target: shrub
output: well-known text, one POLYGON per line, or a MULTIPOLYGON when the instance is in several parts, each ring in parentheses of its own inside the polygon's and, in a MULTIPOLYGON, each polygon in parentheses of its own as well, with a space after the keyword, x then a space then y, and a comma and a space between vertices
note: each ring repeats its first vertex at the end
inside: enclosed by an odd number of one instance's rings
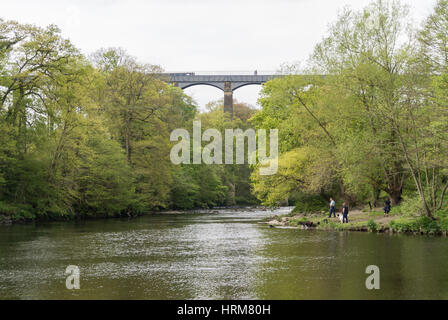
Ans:
POLYGON ((400 220, 394 220, 390 222, 390 227, 393 231, 406 233, 407 232, 414 232, 419 230, 419 228, 418 224, 416 220, 402 219, 398 219, 400 220))
POLYGON ((28 205, 16 204, 11 204, 3 202, 0 201, 0 215, 10 216, 12 220, 31 220, 36 218, 36 216, 34 212, 32 207, 28 205))
POLYGON ((440 233, 441 229, 440 222, 436 220, 434 220, 430 218, 425 216, 418 219, 419 226, 421 231, 425 233, 431 234, 435 234, 440 233))
POLYGON ((448 217, 448 207, 446 208, 444 208, 435 212, 435 216, 441 218, 443 218, 448 217))
POLYGON ((448 230, 448 219, 443 219, 439 221, 430 218, 425 216, 423 216, 413 220, 405 219, 394 220, 390 222, 390 227, 393 231, 398 232, 406 233, 407 232, 422 232, 426 234, 438 234, 442 231, 448 230))
POLYGON ((367 227, 369 231, 374 232, 376 232, 379 228, 378 229, 378 224, 372 219, 370 219, 367 223, 367 227))
POLYGON ((323 196, 317 195, 308 195, 302 194, 301 196, 296 199, 296 203, 295 207, 293 211, 295 213, 312 213, 326 211, 326 210, 328 206, 327 202, 328 202, 323 196))
POLYGON ((440 227, 441 231, 448 232, 448 217, 443 217, 445 218, 441 218, 439 223, 440 225, 440 227))
POLYGON ((417 216, 423 213, 424 212, 423 207, 423 205, 420 198, 416 195, 411 195, 413 196, 404 196, 404 198, 400 204, 399 206, 392 206, 391 210, 391 214, 400 214, 404 216, 417 216))

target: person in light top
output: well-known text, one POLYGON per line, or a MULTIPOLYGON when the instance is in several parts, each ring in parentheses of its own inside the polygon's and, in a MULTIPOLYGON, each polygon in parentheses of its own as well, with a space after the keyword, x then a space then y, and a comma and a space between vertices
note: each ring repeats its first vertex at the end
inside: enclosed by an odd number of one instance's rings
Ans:
POLYGON ((335 207, 335 202, 331 196, 330 199, 330 204, 329 219, 333 213, 334 218, 335 216, 336 218, 335 207))

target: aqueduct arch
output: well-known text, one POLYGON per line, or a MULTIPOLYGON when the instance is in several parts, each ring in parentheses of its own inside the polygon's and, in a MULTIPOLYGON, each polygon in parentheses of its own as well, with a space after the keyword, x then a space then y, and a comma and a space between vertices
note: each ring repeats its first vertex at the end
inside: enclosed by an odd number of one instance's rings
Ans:
POLYGON ((255 71, 253 75, 196 75, 193 71, 188 73, 169 73, 169 81, 182 89, 197 85, 209 85, 218 88, 224 92, 224 111, 230 113, 231 117, 233 116, 233 91, 244 86, 254 84, 260 85, 276 77, 275 75, 257 75, 255 71))

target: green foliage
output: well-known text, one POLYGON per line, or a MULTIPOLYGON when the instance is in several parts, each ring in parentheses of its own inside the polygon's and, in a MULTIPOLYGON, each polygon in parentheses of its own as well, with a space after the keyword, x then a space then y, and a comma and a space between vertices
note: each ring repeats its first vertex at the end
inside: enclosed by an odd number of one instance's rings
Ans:
POLYGON ((429 234, 438 234, 441 230, 440 222, 436 220, 430 218, 426 216, 422 216, 418 221, 420 228, 421 232, 429 234))
POLYGON ((309 222, 309 221, 306 216, 305 218, 303 215, 303 217, 296 219, 290 219, 288 220, 288 224, 291 226, 296 226, 294 227, 300 226, 301 223, 309 222))
POLYGON ((98 134, 89 136, 86 142, 87 149, 82 162, 81 169, 77 178, 79 182, 79 201, 76 207, 76 212, 80 212, 84 215, 99 216, 115 216, 130 212, 139 213, 141 209, 139 207, 140 199, 135 193, 133 174, 131 168, 127 165, 125 155, 117 142, 98 134))
POLYGON ((413 217, 418 216, 424 213, 423 205, 422 204, 421 200, 418 195, 412 194, 408 195, 406 195, 402 201, 399 206, 392 206, 390 214, 393 215, 398 214, 404 216, 408 216, 413 217))
POLYGON ((199 186, 199 191, 196 199, 195 200, 195 206, 204 208, 221 205, 225 203, 227 187, 223 184, 221 178, 212 166, 201 164, 196 169, 196 175, 199 186))
POLYGON ((0 201, 0 218, 3 214, 3 216, 7 216, 11 217, 11 219, 16 221, 29 220, 33 219, 37 216, 33 213, 32 207, 28 205, 19 205, 11 204, 0 201))
POLYGON ((378 224, 372 219, 370 219, 367 223, 367 227, 369 231, 374 232, 378 231, 379 227, 378 229, 378 224))
POLYGON ((446 217, 440 219, 440 228, 444 233, 448 232, 448 218, 446 217))
POLYGON ((173 187, 171 191, 171 197, 172 207, 178 209, 191 209, 195 207, 197 203, 197 199, 200 189, 198 182, 195 178, 193 170, 194 168, 190 166, 186 166, 184 167, 180 166, 173 169, 173 187))
MULTIPOLYGON (((162 81, 159 67, 140 63, 120 49, 101 49, 94 56, 93 61, 87 61, 69 41, 61 37, 60 32, 54 25, 44 28, 0 20, 0 86, 6 89, 0 91, 0 215, 18 220, 131 215, 170 207, 179 208, 207 207, 225 204, 228 196, 224 168, 203 165, 176 167, 168 159, 172 144, 169 140, 170 133, 174 128, 188 127, 196 114, 196 105, 181 90, 162 81)), ((235 183, 241 201, 254 199, 247 193, 250 170, 235 172, 235 183)), ((242 105, 237 114, 244 124, 254 111, 242 105)))
POLYGON ((303 194, 297 198, 296 201, 295 208, 294 206, 293 212, 298 213, 313 213, 325 211, 329 208, 328 205, 329 201, 326 200, 323 196, 317 195, 309 195, 303 194))
POLYGON ((392 220, 389 225, 390 225, 391 230, 395 231, 396 232, 404 232, 402 233, 410 232, 414 232, 418 230, 419 228, 418 224, 415 220, 409 219, 400 219, 396 220, 392 220))
POLYGON ((440 232, 448 232, 448 219, 444 218, 439 220, 432 219, 426 216, 421 217, 412 219, 408 218, 403 218, 390 221, 390 227, 393 231, 402 233, 406 233, 419 232, 426 234, 440 234, 440 232))
POLYGON ((439 218, 444 218, 448 217, 448 206, 445 206, 447 207, 441 209, 437 211, 436 210, 435 216, 439 218))
MULTIPOLYGON (((258 169, 248 166, 248 150, 246 142, 244 153, 245 155, 244 164, 232 164, 208 166, 206 170, 210 172, 209 176, 211 180, 218 179, 219 183, 209 186, 216 191, 211 194, 206 190, 200 192, 201 197, 204 192, 210 196, 210 201, 204 198, 202 202, 202 206, 219 205, 248 205, 259 204, 258 200, 252 193, 252 188, 250 178, 252 172, 258 169)), ((244 131, 250 128, 249 118, 256 112, 253 108, 245 104, 234 101, 234 119, 230 120, 228 115, 223 112, 223 101, 216 101, 207 106, 208 111, 199 115, 203 131, 212 128, 219 130, 222 137, 225 137, 225 129, 240 129, 244 131)))

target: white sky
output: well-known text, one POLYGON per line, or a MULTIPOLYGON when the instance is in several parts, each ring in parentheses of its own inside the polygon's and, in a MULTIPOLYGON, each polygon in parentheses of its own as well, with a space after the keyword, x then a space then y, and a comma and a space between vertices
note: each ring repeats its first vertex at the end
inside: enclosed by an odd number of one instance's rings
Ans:
MULTIPOLYGON (((324 35, 329 23, 335 21, 339 10, 346 6, 359 9, 367 5, 371 0, 187 0, 80 0, 76 1, 60 0, 0 0, 0 17, 6 20, 16 20, 22 23, 31 23, 41 26, 56 24, 61 28, 64 37, 68 38, 87 55, 102 47, 122 47, 142 62, 156 64, 168 71, 229 71, 278 70, 281 64, 305 61, 311 53, 315 44, 319 42, 324 35)), ((184 90, 189 94, 203 107, 207 102, 222 98, 223 94, 220 90, 207 86, 196 86, 184 90)), ((414 18, 417 24, 431 12, 436 0, 401 0, 410 6, 414 18)), ((234 92, 234 98, 255 105, 260 86, 246 86, 234 92)))

